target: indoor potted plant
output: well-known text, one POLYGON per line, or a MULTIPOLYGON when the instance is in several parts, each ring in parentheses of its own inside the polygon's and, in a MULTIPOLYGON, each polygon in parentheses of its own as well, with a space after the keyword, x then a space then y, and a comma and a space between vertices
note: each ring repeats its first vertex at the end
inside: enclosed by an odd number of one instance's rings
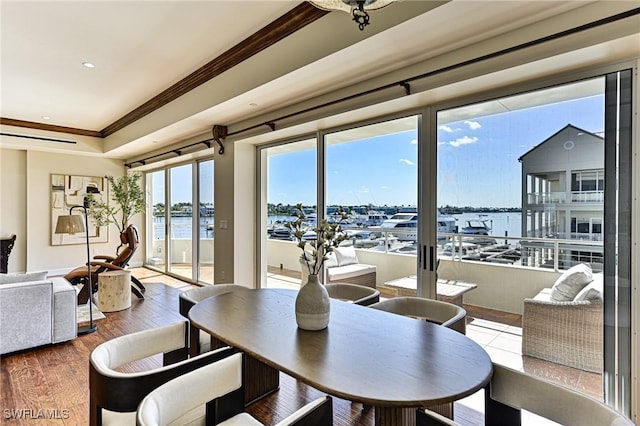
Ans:
MULTIPOLYGON (((348 237, 342 233, 338 223, 330 223, 324 218, 313 230, 316 234, 316 240, 305 240, 303 237, 305 233, 304 224, 306 217, 300 202, 297 206, 297 219, 284 225, 291 230, 299 248, 302 250, 301 263, 309 272, 307 282, 303 283, 295 301, 296 319, 299 328, 306 330, 320 330, 326 328, 329 322, 330 306, 329 297, 325 288, 318 280, 318 273, 322 270, 322 266, 334 248, 348 237), (306 250, 308 245, 312 251, 306 250)), ((338 213, 345 219, 347 215, 340 209, 338 213)))
MULTIPOLYGON (((89 211, 88 213, 98 226, 106 226, 110 224, 115 224, 121 234, 123 234, 134 215, 145 211, 145 196, 144 192, 140 186, 139 181, 142 175, 139 173, 128 173, 119 178, 115 178, 112 176, 105 176, 110 185, 111 192, 110 194, 111 202, 99 201, 94 198, 89 193, 89 211)), ((117 249, 118 253, 122 245, 121 243, 117 249)))

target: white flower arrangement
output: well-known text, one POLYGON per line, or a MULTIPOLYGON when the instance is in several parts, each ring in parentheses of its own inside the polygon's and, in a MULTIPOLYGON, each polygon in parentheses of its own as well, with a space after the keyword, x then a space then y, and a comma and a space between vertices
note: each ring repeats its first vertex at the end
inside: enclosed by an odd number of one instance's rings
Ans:
MULTIPOLYGON (((301 259, 306 265, 310 275, 317 275, 321 270, 324 263, 328 258, 329 253, 343 241, 347 239, 346 234, 342 233, 339 223, 330 223, 324 218, 313 230, 317 235, 316 241, 307 241, 302 238, 306 231, 303 226, 306 216, 302 208, 302 204, 298 203, 296 206, 298 212, 296 220, 285 224, 286 227, 291 230, 298 246, 302 251, 301 259), (305 249, 308 244, 312 248, 310 252, 305 249)), ((338 212, 343 219, 347 218, 348 214, 340 208, 338 212)))

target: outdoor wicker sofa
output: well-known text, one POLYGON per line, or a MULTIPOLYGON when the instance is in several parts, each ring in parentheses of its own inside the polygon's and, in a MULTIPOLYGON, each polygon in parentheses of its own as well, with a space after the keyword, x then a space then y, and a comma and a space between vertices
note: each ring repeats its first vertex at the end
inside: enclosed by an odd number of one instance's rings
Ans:
POLYGON ((573 300, 565 301, 556 301, 551 298, 552 289, 546 288, 542 290, 533 298, 524 299, 524 304, 522 320, 522 354, 587 371, 601 373, 603 369, 603 327, 602 274, 595 274, 593 280, 578 293, 573 300))

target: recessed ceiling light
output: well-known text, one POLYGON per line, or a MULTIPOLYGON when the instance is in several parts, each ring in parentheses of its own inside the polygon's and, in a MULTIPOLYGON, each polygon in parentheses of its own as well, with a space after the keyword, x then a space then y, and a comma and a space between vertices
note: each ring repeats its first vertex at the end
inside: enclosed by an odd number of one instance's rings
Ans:
POLYGON ((82 65, 87 68, 95 68, 95 65, 93 63, 89 62, 82 62, 82 65))
POLYGON ((50 117, 45 115, 43 115, 40 117, 44 120, 50 120, 50 117))

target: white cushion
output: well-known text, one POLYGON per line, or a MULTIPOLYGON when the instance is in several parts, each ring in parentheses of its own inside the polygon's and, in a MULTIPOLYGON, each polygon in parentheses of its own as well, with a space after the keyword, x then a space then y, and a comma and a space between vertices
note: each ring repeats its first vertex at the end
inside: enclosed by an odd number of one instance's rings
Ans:
POLYGON ((324 264, 326 268, 330 268, 338 266, 338 261, 335 253, 333 252, 332 252, 328 254, 327 259, 326 259, 324 264))
POLYGON ((589 283, 593 280, 593 277, 591 267, 587 264, 582 263, 572 267, 561 275, 556 281, 552 287, 551 292, 551 298, 555 301, 572 301, 580 291, 589 283))
POLYGON ((342 280, 359 276, 370 273, 376 272, 376 266, 372 265, 362 264, 352 264, 344 266, 336 267, 327 269, 327 274, 330 281, 342 280))
POLYGON ((0 284, 15 283, 22 282, 37 281, 46 280, 48 271, 36 271, 38 272, 16 273, 4 274, 0 274, 0 284))
POLYGON ((602 273, 598 273, 593 275, 593 281, 586 286, 578 293, 574 299, 574 301, 586 301, 590 300, 603 299, 603 282, 604 278, 602 273))
POLYGON ((334 252, 337 258, 338 266, 344 266, 359 263, 355 250, 353 246, 348 246, 344 247, 338 247, 334 248, 334 252))

